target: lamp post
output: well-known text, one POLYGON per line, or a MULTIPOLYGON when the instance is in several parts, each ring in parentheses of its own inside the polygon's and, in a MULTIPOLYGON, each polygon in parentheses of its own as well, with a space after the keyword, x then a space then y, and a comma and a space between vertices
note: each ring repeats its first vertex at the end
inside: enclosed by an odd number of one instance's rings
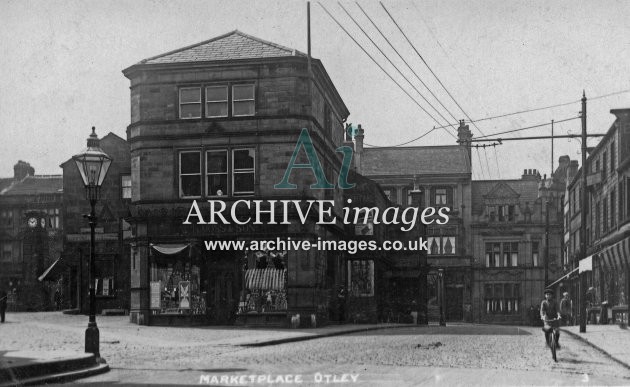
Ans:
POLYGON ((94 274, 95 252, 95 227, 97 219, 95 213, 95 205, 99 198, 100 188, 105 178, 112 161, 112 158, 102 151, 99 145, 100 141, 95 132, 95 127, 92 127, 92 132, 87 141, 87 148, 80 153, 72 157, 77 166, 84 185, 87 199, 90 202, 91 210, 90 214, 86 216, 89 222, 90 228, 90 246, 89 279, 89 320, 85 335, 85 353, 93 353, 96 357, 100 357, 99 344, 99 332, 95 318, 95 291, 94 274))

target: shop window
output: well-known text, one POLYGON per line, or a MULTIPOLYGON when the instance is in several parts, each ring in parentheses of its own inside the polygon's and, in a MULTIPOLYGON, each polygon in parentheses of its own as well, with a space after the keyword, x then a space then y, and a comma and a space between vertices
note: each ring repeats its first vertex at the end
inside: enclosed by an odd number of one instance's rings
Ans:
POLYGON ((180 197, 197 197, 201 196, 201 153, 197 151, 182 152, 179 154, 180 188, 180 197))
POLYGON ((374 260, 354 260, 352 261, 348 261, 348 282, 350 286, 350 295, 354 297, 374 297, 374 260))
POLYGON ((232 179, 233 185, 233 195, 254 194, 255 168, 255 149, 235 149, 232 151, 233 163, 232 179))
POLYGON ((232 99, 233 103, 232 108, 232 116, 251 116, 255 114, 255 88, 253 84, 249 84, 245 85, 232 85, 232 99))
POLYGON ((520 284, 516 283, 497 283, 495 284, 484 284, 484 292, 485 310, 486 314, 519 314, 520 294, 520 284))
POLYGON ((206 117, 212 118, 217 117, 228 117, 228 90, 227 86, 209 86, 205 88, 206 106, 206 117))
POLYGON ((285 251, 274 251, 266 250, 247 253, 243 263, 243 269, 244 287, 239 299, 238 314, 279 313, 286 313, 287 307, 287 261, 288 253, 285 251))
POLYGON ((131 199, 132 192, 131 175, 122 175, 121 178, 121 198, 124 199, 131 199))
POLYGON ((431 255, 456 255, 457 228, 455 227, 427 227, 428 254, 431 255))
POLYGON ((95 281, 95 294, 98 296, 115 296, 114 265, 114 261, 113 257, 104 257, 95 259, 94 275, 95 281))
POLYGON ((200 315, 206 313, 206 292, 200 288, 200 267, 190 258, 188 248, 181 247, 179 251, 171 254, 170 248, 164 249, 169 254, 163 254, 153 250, 150 274, 150 307, 153 315, 200 315))
POLYGON ((540 243, 537 241, 533 241, 532 244, 532 264, 534 267, 538 267, 540 263, 539 260, 539 249, 540 243))
POLYGON ((201 117, 201 87, 187 87, 185 88, 179 88, 179 117, 185 119, 192 119, 201 117))
POLYGON ((208 196, 222 196, 228 194, 227 186, 228 170, 228 161, 227 150, 214 150, 206 152, 206 162, 207 178, 206 185, 207 183, 206 191, 208 196))

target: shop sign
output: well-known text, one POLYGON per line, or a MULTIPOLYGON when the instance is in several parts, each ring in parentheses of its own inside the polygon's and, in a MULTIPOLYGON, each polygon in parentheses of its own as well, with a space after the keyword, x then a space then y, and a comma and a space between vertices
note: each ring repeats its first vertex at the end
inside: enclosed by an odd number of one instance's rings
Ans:
POLYGON ((588 271, 592 271, 592 256, 587 257, 579 261, 579 273, 585 272, 588 271))
MULTIPOLYGON (((69 242, 86 242, 90 241, 90 234, 67 234, 65 239, 69 242)), ((95 234, 95 241, 114 241, 118 240, 118 234, 114 233, 106 233, 102 234, 95 234)))
POLYGON ((602 182, 602 175, 601 171, 587 175, 587 186, 592 186, 598 184, 602 182))

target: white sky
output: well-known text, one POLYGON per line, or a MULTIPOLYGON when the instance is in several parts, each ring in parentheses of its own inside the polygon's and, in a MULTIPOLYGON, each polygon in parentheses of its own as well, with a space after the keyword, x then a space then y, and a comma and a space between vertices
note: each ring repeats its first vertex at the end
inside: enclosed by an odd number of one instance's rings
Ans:
MULTIPOLYGON (((124 138, 130 115, 129 83, 120 70, 148 57, 202 41, 236 29, 258 37, 306 52, 306 2, 302 1, 42 1, 4 0, 0 4, 0 176, 9 177, 18 159, 30 162, 38 174, 62 173, 58 165, 82 149, 93 125, 100 137, 111 131, 124 138)), ((630 89, 630 1, 447 1, 397 2, 386 0, 385 4, 428 63, 472 119, 579 100, 584 88, 588 98, 630 89)), ((366 130, 366 144, 393 145, 413 139, 436 125, 334 23, 316 1, 311 3, 313 57, 321 59, 351 113, 348 122, 361 123, 366 130)), ((512 142, 495 148, 473 153, 473 178, 518 178, 524 168, 535 168, 549 174, 550 165, 549 140, 512 142)), ((360 3, 431 89, 458 119, 465 118, 416 56, 377 1, 364 1, 360 3)), ((477 125, 486 134, 577 116, 581 106, 577 103, 569 106, 481 122, 477 125)), ((616 96, 594 100, 588 104, 588 131, 605 132, 614 121, 609 109, 630 107, 630 92, 616 96)), ((412 95, 416 95, 333 0, 322 3, 412 95)), ((377 33, 354 2, 344 0, 343 4, 434 106, 439 107, 377 33)), ((564 154, 579 160, 579 140, 556 140, 555 159, 564 154)), ((454 139, 441 129, 410 145, 454 144, 454 139)), ((555 134, 580 131, 579 119, 557 125, 555 134)), ((550 127, 519 132, 511 136, 549 135, 550 127)), ((428 105, 416 96, 427 111, 428 105)))

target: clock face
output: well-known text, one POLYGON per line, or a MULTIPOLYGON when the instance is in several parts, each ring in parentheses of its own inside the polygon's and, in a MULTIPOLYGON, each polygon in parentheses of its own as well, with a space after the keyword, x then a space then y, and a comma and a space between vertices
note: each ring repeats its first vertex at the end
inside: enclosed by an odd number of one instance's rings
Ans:
POLYGON ((28 226, 32 228, 36 227, 37 223, 37 219, 33 217, 32 217, 28 219, 28 226))

